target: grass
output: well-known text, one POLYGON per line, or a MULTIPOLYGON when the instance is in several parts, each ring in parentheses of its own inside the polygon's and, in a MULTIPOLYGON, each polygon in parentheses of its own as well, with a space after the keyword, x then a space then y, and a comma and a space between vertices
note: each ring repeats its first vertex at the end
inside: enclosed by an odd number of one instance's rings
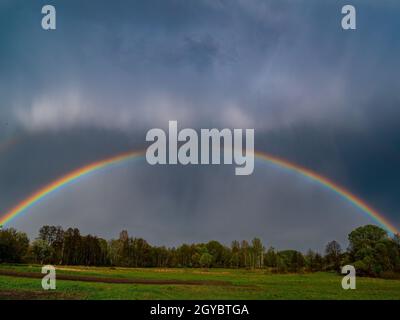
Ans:
MULTIPOLYGON (((357 277, 357 290, 343 290, 341 286, 342 277, 332 273, 292 274, 271 274, 261 270, 212 269, 208 270, 198 269, 158 269, 154 268, 142 269, 119 268, 81 267, 61 266, 57 268, 57 274, 103 277, 108 278, 119 278, 165 280, 211 280, 228 281, 230 285, 208 285, 134 284, 119 284, 62 280, 57 280, 57 290, 50 292, 41 290, 41 279, 0 276, 0 298, 7 299, 395 299, 400 300, 400 281, 357 277)), ((41 267, 33 265, 0 265, 0 270, 12 270, 22 272, 40 272, 41 267)))

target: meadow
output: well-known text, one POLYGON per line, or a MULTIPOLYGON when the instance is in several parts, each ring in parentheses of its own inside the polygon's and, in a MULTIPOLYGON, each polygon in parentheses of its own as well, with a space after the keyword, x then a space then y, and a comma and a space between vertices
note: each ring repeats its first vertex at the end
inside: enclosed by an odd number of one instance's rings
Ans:
POLYGON ((52 291, 44 291, 41 286, 41 265, 0 265, 0 299, 153 299, 325 299, 400 299, 400 280, 391 280, 361 277, 357 277, 357 288, 353 290, 343 290, 341 286, 342 277, 338 274, 324 272, 297 274, 272 274, 265 270, 226 269, 158 268, 123 268, 101 267, 61 266, 56 268, 57 272, 57 289, 52 291), (32 279, 33 274, 38 277, 32 279), (131 283, 117 283, 126 281, 131 283), (9 272, 13 275, 4 275, 9 272), (66 277, 71 280, 62 280, 66 277))

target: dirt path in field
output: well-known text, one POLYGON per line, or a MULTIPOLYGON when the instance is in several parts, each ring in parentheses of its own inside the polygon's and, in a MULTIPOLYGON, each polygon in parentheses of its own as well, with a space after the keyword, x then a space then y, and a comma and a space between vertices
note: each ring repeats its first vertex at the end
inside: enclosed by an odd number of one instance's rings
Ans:
MULTIPOLYGON (((209 280, 176 280, 142 279, 118 278, 89 276, 75 275, 57 274, 57 280, 83 281, 86 282, 110 283, 121 284, 138 284, 161 285, 209 285, 224 286, 228 286, 232 285, 229 281, 209 280)), ((29 278, 36 278, 41 279, 44 275, 40 273, 28 272, 22 272, 10 270, 0 270, 0 275, 7 276, 29 278)))

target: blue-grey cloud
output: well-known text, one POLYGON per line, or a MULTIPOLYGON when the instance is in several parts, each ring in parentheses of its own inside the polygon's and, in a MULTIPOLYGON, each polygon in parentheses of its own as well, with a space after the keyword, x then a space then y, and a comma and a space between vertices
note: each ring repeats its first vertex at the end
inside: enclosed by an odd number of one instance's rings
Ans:
MULTIPOLYGON (((0 141, 6 141, 16 135, 20 137, 18 144, 0 151, 0 207, 1 213, 38 187, 66 172, 86 163, 127 149, 143 147, 146 129, 166 126, 168 120, 178 120, 179 126, 256 128, 256 148, 282 156, 324 174, 365 199, 396 223, 400 224, 397 182, 400 176, 399 162, 399 83, 398 79, 400 42, 398 38, 400 5, 395 1, 356 1, 358 30, 344 32, 340 26, 342 1, 195 1, 74 1, 52 1, 57 10, 57 31, 43 31, 40 26, 42 1, 1 1, 0 8, 0 88, 0 141)), ((254 175, 247 179, 235 179, 224 169, 149 168, 143 165, 139 172, 127 166, 122 173, 107 173, 107 184, 100 175, 53 197, 36 208, 27 216, 16 220, 15 225, 33 232, 42 224, 50 222, 81 226, 89 232, 110 235, 125 227, 155 242, 179 243, 185 241, 215 238, 227 241, 232 238, 229 231, 247 238, 252 233, 279 247, 291 246, 300 248, 315 247, 332 237, 344 241, 351 227, 371 221, 319 187, 307 185, 304 181, 257 166, 254 175), (226 189, 226 179, 233 179, 226 189)))

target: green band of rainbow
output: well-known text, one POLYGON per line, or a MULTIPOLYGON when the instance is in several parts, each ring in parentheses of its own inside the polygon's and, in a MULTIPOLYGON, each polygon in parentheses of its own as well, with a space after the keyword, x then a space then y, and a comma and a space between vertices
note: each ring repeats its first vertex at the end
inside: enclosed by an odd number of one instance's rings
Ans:
MULTIPOLYGON (((120 154, 113 157, 98 161, 73 171, 65 175, 33 193, 33 194, 26 198, 0 218, 0 225, 4 225, 8 223, 14 218, 20 214, 33 206, 48 195, 60 189, 67 184, 72 182, 90 173, 98 171, 104 168, 136 158, 144 155, 146 151, 140 150, 120 154)), ((297 173, 319 183, 342 197, 360 209, 393 235, 399 233, 396 227, 388 221, 385 217, 362 200, 344 188, 335 183, 329 179, 318 174, 308 169, 278 157, 259 151, 255 151, 255 157, 257 158, 297 173)))

